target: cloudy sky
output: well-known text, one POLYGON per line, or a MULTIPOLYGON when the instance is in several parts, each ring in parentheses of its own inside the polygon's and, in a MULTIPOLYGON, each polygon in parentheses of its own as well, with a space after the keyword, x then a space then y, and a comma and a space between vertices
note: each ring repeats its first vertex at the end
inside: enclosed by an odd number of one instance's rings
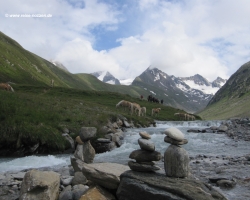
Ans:
POLYGON ((156 67, 169 75, 184 77, 199 74, 212 81, 218 76, 228 78, 243 64, 250 61, 250 0, 244 0, 113 0, 14 0, 8 1, 0 0, 0 31, 14 39, 26 49, 48 60, 56 60, 64 64, 71 73, 90 73, 98 71, 108 70, 116 77, 120 79, 134 78, 139 75, 150 66, 156 67))

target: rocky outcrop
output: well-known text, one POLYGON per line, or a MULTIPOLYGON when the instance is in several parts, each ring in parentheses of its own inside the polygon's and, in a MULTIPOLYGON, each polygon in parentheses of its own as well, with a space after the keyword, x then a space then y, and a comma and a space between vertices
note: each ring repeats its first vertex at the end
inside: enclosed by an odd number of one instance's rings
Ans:
POLYGON ((96 184, 101 186, 105 188, 112 189, 117 189, 120 182, 120 174, 121 174, 126 171, 129 170, 129 167, 124 165, 113 163, 94 163, 92 164, 84 164, 82 170, 82 172, 87 179, 95 183, 96 184))
POLYGON ((174 200, 187 200, 185 199, 194 200, 227 200, 223 195, 213 188, 199 181, 188 179, 184 179, 170 178, 165 176, 165 174, 155 173, 143 173, 129 170, 121 175, 121 181, 118 189, 116 194, 119 200, 136 200, 141 199, 146 200, 150 200, 154 199, 161 200, 169 199, 174 200))
POLYGON ((23 180, 21 185, 20 196, 19 200, 26 200, 41 199, 54 200, 58 198, 59 194, 60 179, 60 175, 57 173, 49 171, 45 171, 31 170, 26 173, 23 180))

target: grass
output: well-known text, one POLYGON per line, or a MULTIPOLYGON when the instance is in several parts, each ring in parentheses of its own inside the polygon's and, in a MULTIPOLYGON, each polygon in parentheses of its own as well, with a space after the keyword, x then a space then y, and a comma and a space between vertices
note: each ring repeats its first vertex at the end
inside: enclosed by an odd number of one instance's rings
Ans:
POLYGON ((62 130, 65 128, 69 129, 70 133, 73 138, 77 136, 82 126, 91 127, 96 127, 98 131, 98 137, 103 137, 102 133, 99 131, 101 127, 107 124, 108 120, 115 121, 120 114, 128 119, 128 121, 133 121, 134 125, 148 126, 153 123, 154 119, 149 114, 152 108, 159 107, 163 110, 159 114, 155 119, 160 120, 177 120, 174 115, 175 112, 183 112, 177 109, 159 104, 151 103, 130 96, 112 92, 97 91, 93 91, 56 87, 52 88, 44 86, 14 85, 15 93, 0 91, 0 149, 9 149, 14 151, 24 146, 32 146, 38 143, 42 146, 46 146, 51 151, 50 153, 63 151, 69 147, 69 145, 62 135, 62 130), (132 116, 122 109, 118 109, 114 106, 122 99, 137 103, 147 108, 147 117, 132 116))

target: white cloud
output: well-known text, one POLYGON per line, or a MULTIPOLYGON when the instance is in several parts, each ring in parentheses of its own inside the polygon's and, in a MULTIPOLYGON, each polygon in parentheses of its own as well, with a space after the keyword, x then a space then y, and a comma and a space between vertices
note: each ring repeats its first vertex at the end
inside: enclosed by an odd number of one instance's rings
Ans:
POLYGON ((53 18, 12 18, 0 17, 0 25, 4 33, 16 40, 26 49, 48 59, 56 59, 61 62, 73 73, 89 73, 101 70, 109 71, 118 78, 133 78, 141 74, 149 65, 153 65, 170 75, 181 76, 190 76, 198 73, 211 81, 217 77, 227 78, 238 69, 241 65, 250 60, 250 28, 249 24, 250 12, 250 1, 246 0, 235 1, 231 0, 184 0, 174 1, 152 0, 141 0, 137 2, 129 1, 124 4, 115 1, 79 0, 62 1, 58 0, 46 0, 42 2, 38 0, 11 0, 1 5, 0 12, 5 14, 40 13, 52 14, 53 18), (100 38, 104 31, 116 32, 114 39, 121 45, 102 51, 98 51, 93 48, 99 42, 105 42, 111 38, 100 38), (99 27, 98 35, 94 34, 98 32, 91 31, 95 27, 99 27), (106 3, 113 2, 113 4, 106 3))

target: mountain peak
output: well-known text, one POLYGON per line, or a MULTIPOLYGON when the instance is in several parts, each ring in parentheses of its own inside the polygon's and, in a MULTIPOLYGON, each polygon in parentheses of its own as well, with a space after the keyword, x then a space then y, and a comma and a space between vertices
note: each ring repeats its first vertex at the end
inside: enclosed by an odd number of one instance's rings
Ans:
POLYGON ((100 81, 110 84, 116 85, 120 85, 120 81, 111 74, 110 72, 106 71, 97 71, 99 72, 90 73, 99 79, 100 81))

